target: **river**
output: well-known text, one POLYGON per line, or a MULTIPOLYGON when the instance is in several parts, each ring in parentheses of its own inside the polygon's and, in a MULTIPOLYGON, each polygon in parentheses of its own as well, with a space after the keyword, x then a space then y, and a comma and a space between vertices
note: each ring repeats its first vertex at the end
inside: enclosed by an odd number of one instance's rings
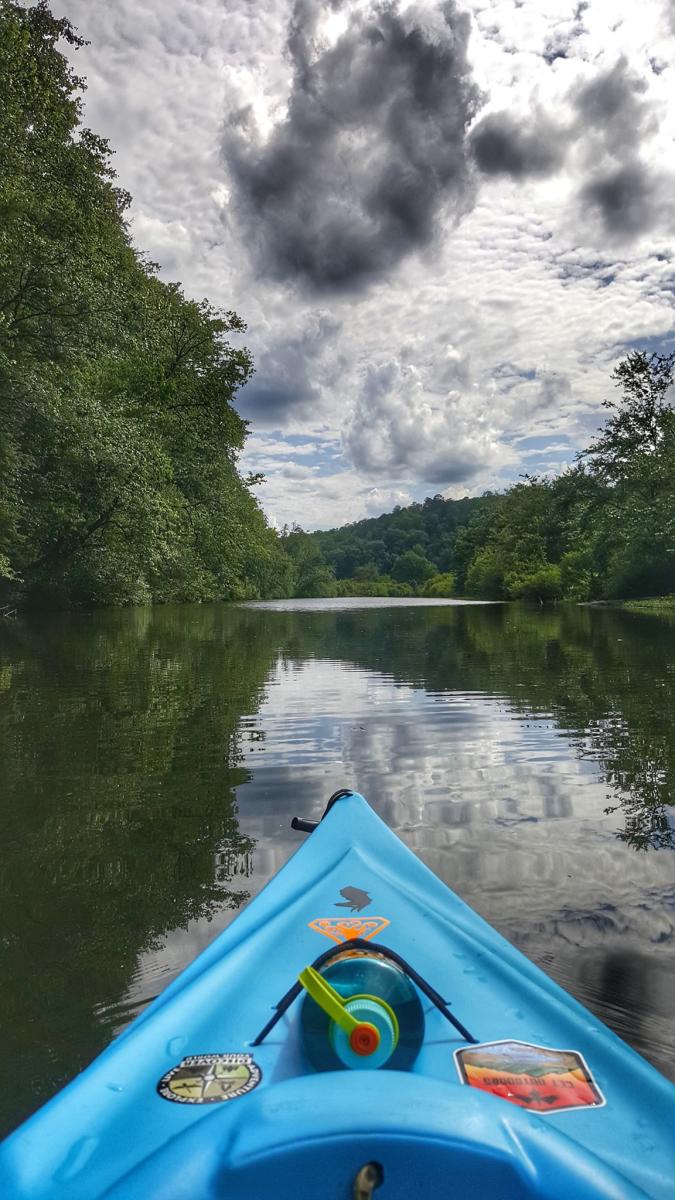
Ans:
POLYGON ((654 617, 590 607, 535 608, 450 602, 321 600, 245 605, 184 606, 25 618, 0 623, 0 816, 2 835, 2 1039, 6 1081, 0 1099, 1 1130, 7 1131, 92 1059, 235 915, 289 857, 302 839, 289 828, 292 815, 319 817, 330 793, 344 784, 358 789, 411 848, 467 902, 667 1075, 675 1079, 675 852, 675 625, 654 617))

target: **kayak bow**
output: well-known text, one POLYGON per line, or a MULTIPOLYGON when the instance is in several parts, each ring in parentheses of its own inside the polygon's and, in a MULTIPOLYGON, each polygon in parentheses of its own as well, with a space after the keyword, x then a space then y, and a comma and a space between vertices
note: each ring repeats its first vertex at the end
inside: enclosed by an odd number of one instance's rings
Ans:
POLYGON ((0 1175, 6 1200, 217 1200, 348 1200, 410 1200, 415 1196, 511 1200, 670 1200, 675 1193, 675 1087, 468 908, 405 847, 356 793, 341 792, 318 823, 294 822, 311 834, 290 861, 237 918, 82 1074, 0 1146, 0 1175))

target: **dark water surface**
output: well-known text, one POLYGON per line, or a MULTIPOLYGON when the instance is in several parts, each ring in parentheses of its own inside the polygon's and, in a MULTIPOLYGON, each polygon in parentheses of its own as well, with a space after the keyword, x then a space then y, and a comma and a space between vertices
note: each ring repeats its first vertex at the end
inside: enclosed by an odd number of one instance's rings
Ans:
POLYGON ((675 625, 652 617, 590 608, 549 609, 376 600, 292 602, 243 607, 216 605, 120 611, 0 622, 1 1028, 5 1085, 0 1094, 0 1121, 7 1131, 77 1072, 203 948, 287 859, 302 838, 289 829, 292 815, 318 816, 332 790, 344 784, 358 788, 413 850, 470 904, 666 1074, 675 1077, 675 868, 673 802, 675 794, 675 625))

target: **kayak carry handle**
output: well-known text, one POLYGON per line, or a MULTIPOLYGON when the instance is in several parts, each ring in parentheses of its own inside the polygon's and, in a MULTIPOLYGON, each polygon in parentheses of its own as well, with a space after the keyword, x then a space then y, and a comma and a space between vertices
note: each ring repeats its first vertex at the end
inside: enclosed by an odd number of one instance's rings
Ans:
MULTIPOLYGON (((291 822, 291 828, 296 831, 307 833, 312 833, 319 825, 320 821, 307 820, 302 818, 294 817, 291 822)), ((350 788, 341 788, 332 795, 329 799, 321 819, 322 821, 330 810, 335 802, 342 798, 353 794, 350 788)))
POLYGON ((294 817, 291 822, 291 827, 293 830, 305 833, 312 833, 318 826, 319 822, 317 821, 306 820, 298 817, 294 817))

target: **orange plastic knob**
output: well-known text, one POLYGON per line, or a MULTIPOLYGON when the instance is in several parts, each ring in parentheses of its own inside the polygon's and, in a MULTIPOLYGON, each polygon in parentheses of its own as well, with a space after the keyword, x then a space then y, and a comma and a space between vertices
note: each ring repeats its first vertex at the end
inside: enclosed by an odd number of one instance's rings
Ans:
POLYGON ((364 1022, 358 1024, 349 1037, 349 1043, 352 1050, 357 1054, 361 1056, 368 1056, 374 1053, 378 1049, 380 1042, 380 1034, 377 1028, 371 1023, 364 1022))

